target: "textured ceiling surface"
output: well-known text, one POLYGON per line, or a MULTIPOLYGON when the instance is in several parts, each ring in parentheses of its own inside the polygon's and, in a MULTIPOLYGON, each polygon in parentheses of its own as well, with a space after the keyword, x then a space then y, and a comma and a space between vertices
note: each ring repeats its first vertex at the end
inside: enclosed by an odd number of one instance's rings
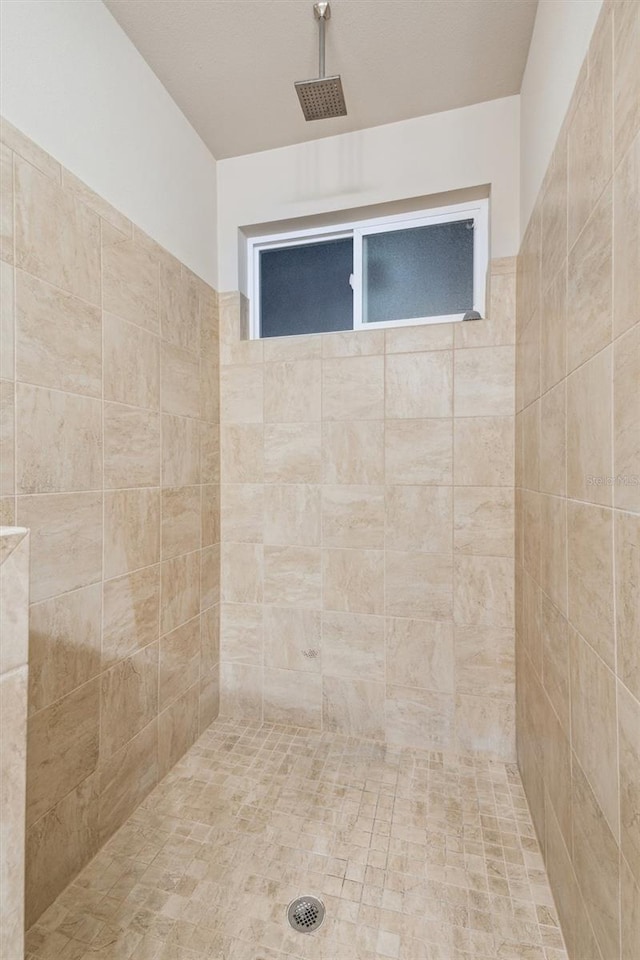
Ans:
POLYGON ((327 74, 341 74, 347 103, 348 117, 305 123, 294 88, 294 81, 318 76, 318 32, 311 0, 104 0, 107 6, 217 159, 230 157, 465 106, 519 93, 538 0, 331 0, 331 19, 327 28, 327 74))

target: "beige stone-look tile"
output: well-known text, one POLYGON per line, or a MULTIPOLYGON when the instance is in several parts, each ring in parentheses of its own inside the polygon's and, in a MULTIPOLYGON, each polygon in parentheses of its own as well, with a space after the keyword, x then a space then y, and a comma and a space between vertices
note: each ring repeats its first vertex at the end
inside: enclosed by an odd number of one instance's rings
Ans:
POLYGON ((158 782, 158 722, 154 719, 119 751, 99 765, 99 811, 98 816, 100 840, 107 840, 126 820, 136 809, 158 782))
POLYGON ((200 607, 200 554, 198 551, 165 561, 161 564, 161 603, 160 632, 164 635, 198 614, 200 607))
POLYGON ((2 926, 0 933, 0 953, 4 956, 23 957, 25 857, 24 853, 25 815, 26 714, 28 669, 26 665, 0 676, 0 722, 2 726, 2 745, 0 751, 0 807, 3 825, 2 856, 2 897, 0 903, 2 926))
POLYGON ((320 610, 268 606, 264 607, 264 662, 266 667, 274 667, 299 672, 320 673, 322 661, 321 655, 322 641, 322 616, 320 610))
MULTIPOLYGON (((132 235, 132 225, 130 221, 90 188, 81 180, 63 167, 61 171, 62 177, 61 181, 65 189, 77 196, 88 208, 92 210, 114 227, 126 235, 132 235)), ((42 172, 48 172, 44 168, 42 172)), ((51 161, 49 156, 46 160, 51 161)), ((33 164, 38 166, 38 162, 33 164)))
POLYGON ((304 672, 265 667, 264 674, 263 708, 265 722, 292 724, 298 726, 320 729, 322 713, 322 680, 320 676, 304 672))
POLYGON ((201 665, 200 670, 201 676, 210 675, 220 660, 220 604, 217 604, 203 611, 201 615, 201 632, 200 636, 201 644, 201 665))
MULTIPOLYGON (((614 201, 613 215, 614 219, 613 248, 613 317, 614 335, 619 335, 638 321, 638 304, 640 300, 640 271, 636 268, 640 258, 640 132, 638 132, 632 146, 616 170, 613 183, 614 201)), ((640 72, 636 64, 636 73, 640 72)), ((640 28, 636 28, 640 35, 640 28)))
POLYGON ((366 614, 382 614, 384 607, 384 585, 385 573, 384 568, 385 556, 384 551, 356 549, 324 549, 322 561, 322 602, 325 610, 330 610, 366 614))
POLYGON ((160 557, 160 532, 161 500, 160 491, 157 487, 105 492, 104 515, 104 574, 106 579, 159 562, 160 557))
POLYGON ((618 733, 619 743, 620 813, 620 844, 621 852, 634 873, 636 882, 640 884, 640 823, 638 819, 638 811, 640 807, 640 704, 619 682, 617 694, 618 733))
POLYGON ((98 674, 101 668, 101 587, 98 583, 33 605, 29 612, 30 625, 29 636, 29 708, 31 712, 39 711, 84 684, 98 674))
POLYGON ((200 323, 197 278, 180 262, 173 259, 169 262, 160 264, 159 273, 159 310, 161 335, 163 339, 194 352, 200 352, 200 323))
POLYGON ((104 407, 104 484, 107 489, 152 486, 159 485, 161 465, 161 439, 159 415, 150 411, 118 404, 106 403, 104 407))
POLYGON ((199 679, 200 659, 200 617, 198 616, 160 639, 159 656, 159 709, 163 710, 166 706, 182 694, 199 679))
POLYGON ((265 362, 316 359, 322 357, 323 337, 315 334, 310 335, 298 335, 287 337, 277 337, 265 338, 263 342, 263 356, 265 362))
POLYGON ((233 603, 222 603, 220 614, 220 660, 227 662, 234 662, 252 664, 262 664, 263 658, 264 626, 263 628, 264 610, 261 604, 233 603))
POLYGON ((270 423, 284 423, 317 421, 321 420, 321 400, 322 396, 321 373, 321 360, 284 361, 264 364, 264 421, 270 423))
POLYGON ((262 720, 263 665, 249 665, 237 663, 221 662, 220 697, 220 712, 222 716, 242 717, 247 720, 262 720))
POLYGON ((385 580, 384 585, 385 611, 388 616, 442 621, 452 619, 453 568, 451 555, 433 555, 415 552, 397 552, 387 550, 385 554, 385 580))
POLYGON ((433 323, 429 324, 423 324, 393 327, 384 330, 385 340, 385 349, 388 354, 403 353, 412 353, 424 351, 446 350, 453 347, 454 339, 454 332, 458 327, 458 323, 433 323))
POLYGON ((162 778, 177 762, 197 739, 199 730, 198 722, 199 712, 200 685, 198 681, 180 697, 171 703, 158 717, 158 746, 159 774, 162 778))
POLYGON ((523 553, 522 561, 524 570, 538 582, 540 578, 541 548, 540 544, 541 538, 540 530, 541 522, 541 496, 537 493, 525 490, 521 496, 521 520, 520 524, 521 530, 523 553))
POLYGON ((454 549, 456 553, 509 557, 514 556, 514 492, 506 488, 486 487, 456 487, 454 493, 454 549))
POLYGON ((88 777, 60 801, 26 832, 26 887, 25 900, 27 929, 94 855, 99 848, 98 823, 98 783, 96 775, 88 777))
POLYGON ((100 680, 95 678, 29 718, 28 725, 27 758, 27 824, 31 825, 95 770, 98 760, 100 709, 100 680))
POLYGON ((29 560, 30 538, 28 531, 21 530, 13 533, 3 532, 0 541, 0 675, 26 665, 29 659, 29 560))
POLYGON ((162 558, 167 559, 173 556, 190 552, 201 547, 201 486, 186 487, 166 488, 161 491, 162 545, 162 558))
POLYGON ((23 494, 102 489, 102 410, 100 401, 24 384, 16 384, 16 416, 19 423, 16 464, 17 492, 23 494))
POLYGON ((614 63, 613 85, 614 89, 614 166, 616 166, 627 150, 633 138, 640 128, 640 12, 636 3, 631 0, 623 0, 613 5, 613 25, 614 63))
POLYGON ((387 421, 385 428, 385 477, 387 483, 407 484, 445 485, 451 483, 453 466, 453 421, 449 419, 387 421))
POLYGON ((613 99, 612 80, 612 55, 611 16, 602 19, 593 39, 589 53, 588 73, 585 79, 568 132, 568 238, 570 247, 584 226, 594 206, 610 178, 612 171, 613 99))
POLYGON ((570 708, 569 689, 569 627, 565 618, 558 609, 546 596, 542 595, 540 609, 540 627, 542 646, 542 674, 545 691, 557 714, 566 734, 569 734, 569 712, 570 708))
POLYGON ((223 543, 221 547, 221 596, 224 601, 239 603, 263 603, 263 586, 264 572, 263 549, 262 545, 246 543, 223 543))
POLYGON ((200 365, 197 355, 177 346, 162 341, 161 348, 161 376, 162 380, 161 399, 161 408, 163 412, 181 416, 198 418, 200 414, 200 365))
POLYGON ((458 693, 491 698, 515 700, 515 646, 513 630, 508 629, 475 625, 456 625, 454 646, 456 689, 458 693))
POLYGON ((572 768, 573 865, 579 886, 603 959, 618 955, 619 943, 619 856, 618 847, 579 764, 574 762, 572 768))
POLYGON ((543 394, 565 376, 567 343, 567 266, 565 260, 552 281, 542 294, 540 321, 540 392, 543 394))
POLYGON ((540 484, 540 439, 541 425, 540 421, 541 409, 541 400, 537 400, 525 408, 521 413, 522 435, 522 466, 521 473, 522 485, 530 491, 538 491, 540 484))
POLYGON ((614 346, 613 388, 614 392, 614 431, 613 442, 615 486, 613 490, 613 499, 616 507, 640 513, 640 330, 640 323, 637 323, 626 335, 617 340, 614 346))
POLYGON ((0 497, 0 525, 9 526, 13 526, 15 523, 15 497, 0 497))
POLYGON ((263 367, 260 363, 249 365, 235 365, 221 368, 220 390, 221 418, 224 423, 263 423, 263 367))
MULTIPOLYGON (((566 259, 567 253, 568 183, 568 150, 566 126, 563 125, 550 160, 543 184, 541 230, 541 272, 543 293, 549 281, 566 259)), ((541 319, 544 324, 544 306, 541 313, 541 319)))
POLYGON ((509 416, 515 414, 515 349, 512 345, 488 348, 455 350, 455 375, 454 404, 456 417, 493 416, 509 416))
POLYGON ((544 723, 544 745, 543 774, 548 797, 547 806, 551 804, 565 843, 571 848, 571 746, 567 735, 554 711, 545 702, 544 723))
POLYGON ((19 270, 16 274, 16 378, 25 382, 100 398, 102 389, 102 325, 100 309, 19 270))
POLYGON ((454 437, 453 448, 454 468, 453 473, 454 483, 460 485, 487 486, 512 486, 514 474, 514 417, 476 417, 456 419, 454 423, 454 437))
POLYGON ((103 224, 102 252, 103 308, 107 311, 139 325, 154 333, 159 333, 159 279, 157 259, 140 243, 107 230, 103 224))
POLYGON ((201 358, 199 366, 200 372, 200 394, 199 415, 201 419, 213 422, 220 422, 220 376, 217 358, 201 358))
POLYGON ((201 550, 200 591, 200 606, 201 612, 215 604, 219 603, 220 595, 221 566, 220 559, 220 544, 216 543, 201 550))
POLYGON ((435 693, 398 685, 386 685, 385 716, 387 740, 391 743, 406 747, 422 749, 447 750, 453 746, 454 726, 454 700, 451 695, 435 693))
POLYGON ((625 859, 620 857, 621 917, 621 960, 634 960, 640 938, 640 885, 636 881, 625 859))
POLYGON ((384 353, 385 347, 385 330, 366 330, 360 329, 352 331, 340 331, 323 335, 319 339, 321 343, 321 352, 323 357, 328 358, 375 355, 384 353))
POLYGON ((160 402, 160 345, 158 337, 144 329, 105 312, 104 319, 104 399, 157 410, 160 402))
MULTIPOLYGON (((220 424, 201 421, 199 425, 199 443, 200 447, 199 456, 199 478, 202 483, 220 483, 221 462, 220 429, 220 424)), ((186 459, 189 464, 189 454, 186 459)))
POLYGON ((385 678, 385 622, 383 616, 324 611, 322 618, 322 669, 324 675, 383 682, 385 678))
POLYGON ((360 421, 358 422, 331 422, 322 424, 322 479, 325 484, 380 484, 384 481, 385 461, 385 425, 383 421, 360 421))
POLYGON ((417 419, 426 418, 451 417, 453 412, 453 352, 441 350, 432 352, 393 354, 387 356, 385 366, 385 414, 387 418, 417 419))
POLYGON ((264 480, 268 483, 317 483, 321 481, 322 450, 321 427, 319 423, 287 423, 283 424, 266 424, 264 430, 264 480))
POLYGON ((14 265, 14 189, 13 166, 13 153, 4 143, 0 143, 0 257, 3 262, 14 265))
POLYGON ((516 288, 515 267, 513 273, 495 274, 493 267, 494 261, 492 261, 489 285, 489 301, 487 317, 478 322, 464 322, 454 324, 455 331, 454 338, 456 348, 472 348, 515 344, 516 298, 516 288))
POLYGON ((221 527, 222 539, 226 541, 257 543, 263 543, 264 509, 264 488, 262 484, 223 484, 221 491, 221 527))
POLYGON ((106 582, 103 587, 103 609, 102 668, 106 669, 115 663, 157 639, 159 632, 160 598, 160 568, 157 564, 106 582))
POLYGON ((220 671, 219 665, 215 665, 217 666, 208 674, 201 676, 200 683, 199 710, 198 708, 199 733, 202 734, 213 722, 219 716, 220 700, 220 679, 219 675, 220 671))
POLYGON ((567 495, 573 498, 608 505, 612 504, 613 488, 610 481, 612 458, 611 419, 611 396, 612 350, 608 348, 575 371, 567 380, 567 495))
POLYGON ((617 771, 616 686, 615 676, 590 647, 575 631, 571 631, 570 642, 571 730, 573 748, 593 791, 614 835, 618 836, 619 824, 619 804, 617 771))
POLYGON ((321 607, 322 585, 321 553, 319 548, 299 546, 264 546, 264 603, 286 606, 317 608, 321 607))
POLYGON ((387 618, 385 633, 386 667, 386 682, 390 683, 419 688, 440 693, 454 693, 454 650, 453 625, 449 622, 442 622, 387 618))
POLYGON ((566 500, 558 497, 540 496, 540 586, 561 610, 566 610, 567 600, 567 549, 566 526, 566 500))
POLYGON ((613 529, 613 516, 611 511, 601 507, 569 501, 567 505, 568 559, 568 619, 611 668, 614 664, 613 529))
POLYGON ((562 382, 541 397, 540 404, 539 450, 539 488, 542 492, 559 496, 564 496, 566 492, 566 431, 567 427, 566 416, 566 382, 562 382))
POLYGON ((567 321, 567 367, 570 372, 603 349, 611 341, 612 329, 612 226, 613 220, 612 191, 610 185, 605 191, 582 233, 571 250, 568 261, 567 321))
POLYGON ((202 433, 201 427, 209 426, 188 418, 165 415, 162 418, 162 482, 164 486, 176 487, 193 485, 200 482, 200 444, 202 433))
POLYGON ((542 213, 540 204, 536 202, 528 224, 523 237, 517 262, 517 301, 518 323, 519 329, 530 320, 531 316, 539 309, 540 302, 541 242, 542 213))
POLYGON ((106 759, 122 747, 154 719, 158 710, 158 680, 159 654, 158 643, 153 643, 113 666, 101 675, 100 746, 100 756, 106 759))
POLYGON ((102 575, 102 495, 97 493, 24 496, 17 499, 17 519, 19 524, 31 529, 31 602, 36 602, 98 581, 102 575))
POLYGON ((514 592, 513 587, 514 565, 513 559, 497 557, 456 556, 454 564, 454 612, 456 624, 476 624, 513 629, 514 624, 514 592))
POLYGON ((97 216, 57 183, 17 157, 14 164, 15 212, 15 261, 17 266, 27 272, 93 304, 100 305, 101 290, 100 269, 100 222, 97 216))
POLYGON ((220 486, 212 484, 202 486, 201 505, 201 530, 202 546, 205 547, 211 546, 219 542, 221 538, 220 533, 220 486))
POLYGON ((515 761, 515 704, 510 700, 471 696, 461 694, 456 697, 455 715, 457 747, 466 750, 479 751, 486 756, 506 761, 515 761))
POLYGON ((263 442, 263 424, 222 424, 220 430, 220 449, 221 461, 220 468, 222 481, 230 483, 255 483, 262 482, 264 473, 265 452, 270 450, 269 444, 263 442))
POLYGON ((322 417, 326 420, 380 420, 384 415, 385 389, 384 359, 380 356, 352 357, 324 360, 322 364, 322 417))
POLYGON ((2 446, 2 455, 0 459, 0 493, 4 496, 15 496, 15 386, 13 381, 4 381, 0 382, 0 438, 2 446))
POLYGON ((536 400, 540 395, 540 359, 542 327, 540 312, 536 311, 529 319, 523 331, 516 359, 516 365, 518 370, 517 381, 519 391, 516 406, 521 409, 536 400))
POLYGON ((264 487, 264 543, 272 545, 286 545, 317 546, 320 542, 321 510, 321 489, 319 485, 296 484, 281 485, 273 484, 264 487))
POLYGON ((9 379, 13 379, 15 374, 14 351, 15 344, 14 271, 13 266, 0 259, 0 377, 9 379))
POLYGON ((322 542, 325 547, 335 547, 373 549, 383 549, 385 534, 384 503, 384 487, 376 485, 360 485, 325 485, 322 489, 322 542))
POLYGON ((640 699, 640 650, 637 639, 640 634, 640 606, 637 595, 638 585, 640 581, 640 515, 616 512, 615 517, 615 569, 617 661, 618 674, 637 699, 640 699))
POLYGON ((367 680, 326 676, 322 677, 322 711, 323 729, 351 736, 360 736, 375 739, 384 739, 384 714, 385 692, 384 684, 367 680))

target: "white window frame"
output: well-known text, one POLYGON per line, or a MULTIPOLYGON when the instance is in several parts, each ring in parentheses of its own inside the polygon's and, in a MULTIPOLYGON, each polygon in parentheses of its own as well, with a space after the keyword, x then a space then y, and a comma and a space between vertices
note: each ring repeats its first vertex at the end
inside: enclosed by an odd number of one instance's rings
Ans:
MULTIPOLYGON (((408 318, 389 321, 363 322, 363 236, 401 230, 410 228, 472 219, 474 223, 473 310, 484 316, 485 311, 486 277, 489 259, 489 203, 487 198, 475 201, 404 214, 353 222, 330 227, 312 228, 260 237, 252 237, 247 240, 248 288, 250 299, 250 339, 260 339, 260 255, 263 250, 279 249, 335 239, 353 239, 353 331, 462 321, 465 313, 428 317, 408 318)), ((314 335, 307 333, 293 335, 314 335)))

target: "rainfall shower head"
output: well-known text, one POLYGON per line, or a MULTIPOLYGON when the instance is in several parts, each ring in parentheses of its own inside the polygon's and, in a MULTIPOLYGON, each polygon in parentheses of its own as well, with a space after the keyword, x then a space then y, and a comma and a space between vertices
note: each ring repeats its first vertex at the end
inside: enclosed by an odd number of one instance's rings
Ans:
POLYGON ((315 2, 314 7, 314 16, 319 22, 319 78, 294 83, 306 121, 346 116, 347 112, 340 76, 325 77, 325 32, 326 22, 330 17, 330 2, 315 2))

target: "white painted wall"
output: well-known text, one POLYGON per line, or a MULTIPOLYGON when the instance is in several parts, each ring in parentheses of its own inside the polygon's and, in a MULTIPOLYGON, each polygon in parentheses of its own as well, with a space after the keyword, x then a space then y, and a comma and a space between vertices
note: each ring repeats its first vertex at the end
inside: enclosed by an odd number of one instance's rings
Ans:
POLYGON ((2 0, 0 7, 1 114, 204 279, 217 286, 216 217, 216 164, 212 155, 110 13, 100 0, 2 0))
POLYGON ((217 162, 218 200, 219 290, 238 289, 238 227, 308 216, 490 184, 491 188, 491 257, 516 255, 519 244, 519 96, 514 96, 464 108, 217 162))
POLYGON ((525 231, 568 107, 578 74, 584 59, 603 0, 539 0, 533 34, 521 89, 521 150, 520 216, 521 234, 525 231))

